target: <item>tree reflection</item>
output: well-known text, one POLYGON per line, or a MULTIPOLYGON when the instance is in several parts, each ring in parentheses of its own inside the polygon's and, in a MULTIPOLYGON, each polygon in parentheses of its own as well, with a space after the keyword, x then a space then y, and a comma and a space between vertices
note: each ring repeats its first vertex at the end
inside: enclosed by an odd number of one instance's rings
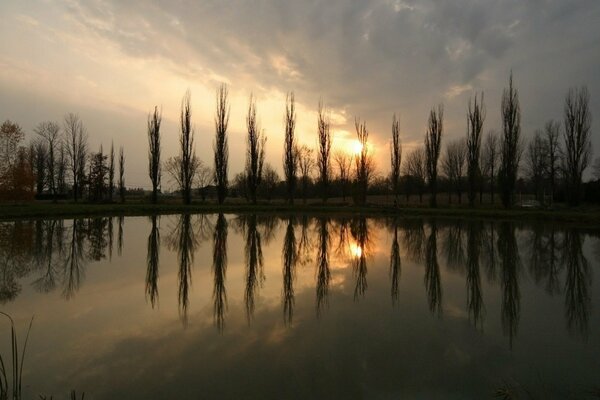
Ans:
POLYGON ((245 248, 246 274, 245 303, 248 322, 252 319, 255 306, 256 292, 258 288, 264 281, 263 260, 261 236, 258 230, 257 218, 255 214, 242 217, 243 225, 243 229, 245 233, 245 248))
POLYGON ((117 243, 118 255, 120 256, 122 255, 123 245, 124 244, 123 240, 124 216, 123 217, 122 215, 118 217, 118 234, 117 243))
POLYGON ((501 222, 499 227, 498 238, 498 251, 500 259, 501 271, 502 304, 501 308, 503 333, 508 336, 511 349, 513 341, 517 333, 520 316, 520 292, 518 278, 518 273, 521 267, 521 261, 515 234, 514 222, 501 222))
POLYGON ((291 324, 293 319, 293 312, 295 300, 294 295, 294 289, 295 271, 297 256, 297 246, 294 227, 294 218, 290 217, 288 220, 285 235, 282 255, 283 261, 283 294, 282 292, 284 321, 285 324, 291 324))
POLYGON ((351 249, 353 260, 353 269, 356 279, 356 283, 354 293, 354 299, 356 300, 365 295, 368 286, 367 279, 367 270, 366 255, 370 248, 369 233, 367 224, 367 220, 364 216, 354 220, 351 227, 351 232, 355 241, 354 248, 351 249))
POLYGON ((145 283, 145 288, 146 298, 150 300, 153 309, 158 302, 159 296, 158 288, 159 268, 160 236, 158 224, 158 216, 150 215, 151 227, 150 233, 148 237, 146 263, 147 261, 147 267, 145 283))
POLYGON ((498 262, 496 230, 495 223, 490 221, 489 228, 484 228, 481 232, 482 239, 481 240, 481 256, 482 264, 485 266, 487 278, 489 282, 496 282, 496 270, 498 262))
MULTIPOLYGON (((56 230, 57 220, 50 220, 46 221, 36 221, 36 247, 37 253, 35 257, 37 268, 43 271, 40 277, 33 282, 33 285, 36 290, 43 293, 47 293, 53 290, 56 285, 57 275, 60 269, 61 264, 60 260, 57 256, 58 250, 56 244, 56 230)), ((69 275, 65 274, 66 279, 69 275)), ((66 263, 62 264, 66 267, 66 263)))
POLYGON ((482 321, 484 306, 481 288, 480 267, 479 263, 481 242, 481 237, 482 227, 480 222, 474 221, 470 221, 468 226, 467 237, 467 261, 466 265, 467 273, 466 279, 467 285, 467 306, 470 318, 476 327, 482 321))
POLYGON ((220 331, 223 330, 225 319, 225 313, 227 309, 227 298, 225 282, 226 282, 227 258, 227 247, 228 225, 227 221, 224 215, 220 213, 217 218, 213 238, 213 271, 214 277, 213 300, 213 316, 215 324, 220 331))
POLYGON ((572 333, 579 333, 583 338, 587 338, 589 326, 589 315, 591 307, 591 298, 590 294, 591 278, 591 272, 588 261, 583 254, 581 234, 574 229, 570 229, 565 232, 565 249, 564 258, 566 269, 565 292, 565 312, 568 329, 572 333))
POLYGON ((301 230, 300 239, 298 244, 297 257, 297 263, 302 266, 310 265, 313 261, 312 257, 313 255, 314 245, 312 240, 312 236, 309 231, 310 220, 307 215, 302 215, 300 219, 301 226, 301 230))
POLYGON ((462 221, 453 221, 446 230, 446 233, 444 237, 443 247, 443 251, 446 257, 446 264, 449 269, 463 272, 466 262, 462 221))
POLYGON ((34 249, 33 232, 34 224, 31 222, 18 221, 14 222, 0 222, 0 305, 11 301, 16 298, 22 288, 17 280, 27 275, 30 271, 30 262, 32 255, 32 250, 34 249))
POLYGON ((429 308, 432 313, 438 313, 441 317, 442 311, 442 291, 440 273, 437 257, 437 227, 435 221, 431 221, 430 224, 430 233, 426 243, 425 258, 425 267, 426 269, 424 282, 426 287, 429 308))
POLYGON ((317 298, 317 303, 316 307, 317 311, 317 317, 319 317, 324 306, 328 305, 328 296, 330 280, 331 276, 329 266, 329 256, 328 252, 330 239, 329 238, 328 226, 329 220, 324 217, 320 217, 317 222, 318 236, 317 261, 317 284, 316 288, 317 298))
POLYGON ((424 224, 422 219, 416 219, 410 218, 403 221, 403 231, 402 242, 403 246, 406 250, 407 255, 410 260, 416 263, 420 263, 423 261, 425 252, 425 242, 426 240, 424 228, 424 224))
POLYGON ((394 234, 390 254, 390 267, 391 289, 391 293, 392 303, 396 304, 398 300, 399 290, 399 280, 401 273, 401 264, 400 251, 398 239, 398 229, 397 224, 394 223, 394 234))
POLYGON ((85 240, 83 232, 84 222, 82 219, 76 219, 72 221, 71 230, 71 235, 68 254, 65 261, 63 295, 67 299, 72 298, 79 289, 85 270, 86 259, 84 250, 85 240))

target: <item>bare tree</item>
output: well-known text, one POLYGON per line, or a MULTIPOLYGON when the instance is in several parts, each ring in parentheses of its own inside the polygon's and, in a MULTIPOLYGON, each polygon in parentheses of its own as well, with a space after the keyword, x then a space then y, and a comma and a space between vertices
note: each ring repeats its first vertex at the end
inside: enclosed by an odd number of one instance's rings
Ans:
POLYGON ((110 202, 112 202, 115 185, 114 183, 115 169, 115 161, 114 144, 111 140, 111 146, 109 158, 108 181, 108 198, 110 202))
POLYGON ((318 110, 318 138, 319 150, 317 156, 317 165, 319 173, 319 181, 323 202, 326 202, 328 197, 328 190, 330 174, 330 153, 331 145, 330 122, 329 112, 323 108, 322 101, 319 101, 318 110))
POLYGON ((184 204, 190 204, 191 200, 193 179, 198 165, 194 147, 194 131, 191 125, 191 109, 190 105, 191 99, 191 94, 189 89, 184 96, 182 102, 180 120, 181 125, 180 146, 180 167, 179 167, 181 190, 184 204))
POLYGON ((223 83, 219 88, 217 92, 216 102, 217 106, 215 118, 215 128, 216 132, 213 146, 214 154, 214 181, 217 187, 217 196, 219 204, 223 204, 227 195, 228 187, 228 158, 229 154, 227 130, 229 121, 230 109, 228 98, 228 87, 223 83))
POLYGON ((46 167, 47 163, 48 153, 45 141, 39 139, 34 142, 35 155, 34 172, 36 184, 36 194, 40 195, 43 193, 46 182, 46 167))
POLYGON ((342 194, 343 201, 345 201, 347 192, 347 187, 349 182, 352 163, 352 159, 348 153, 344 151, 336 151, 333 155, 333 159, 338 171, 338 177, 340 182, 342 194))
POLYGON ((161 164, 160 129, 162 118, 162 112, 158 112, 158 107, 155 107, 154 112, 148 115, 148 120, 147 124, 149 148, 148 157, 149 162, 148 165, 149 176, 152 183, 152 203, 157 203, 161 182, 161 164))
POLYGON ((519 100, 517 91, 513 86, 512 71, 509 80, 509 88, 504 90, 502 98, 501 110, 503 129, 503 135, 501 145, 501 161, 499 173, 499 180, 502 202, 505 207, 510 207, 514 204, 515 198, 515 188, 520 159, 522 150, 520 141, 521 125, 520 127, 521 115, 519 100))
POLYGON ((85 164, 87 157, 87 136, 81 120, 78 115, 71 113, 65 115, 63 123, 64 127, 66 147, 67 161, 70 171, 73 184, 73 198, 76 203, 82 191, 82 178, 85 174, 85 164))
MULTIPOLYGON (((215 175, 216 175, 212 169, 201 161, 198 161, 198 165, 196 174, 196 183, 198 187, 198 191, 200 195, 203 202, 205 201, 207 192, 207 187, 210 183, 214 182, 215 175)), ((217 193, 218 195, 218 188, 217 193)))
POLYGON ((470 207, 474 206, 476 197, 476 186, 481 183, 481 172, 480 163, 481 145, 482 129, 486 114, 486 110, 483 101, 483 93, 481 93, 481 97, 478 103, 477 93, 472 104, 470 99, 469 102, 467 116, 467 139, 466 143, 467 151, 467 172, 469 184, 469 192, 468 196, 470 207))
POLYGON ((66 192, 66 168, 67 170, 66 161, 65 146, 63 142, 59 141, 57 145, 58 149, 57 150, 58 155, 56 161, 56 185, 58 193, 63 194, 66 192))
POLYGON ((573 206, 579 204, 582 190, 581 184, 583 171, 587 168, 591 159, 592 152, 591 143, 591 122, 592 118, 589 106, 589 93, 586 86, 579 88, 570 88, 566 97, 564 109, 564 122, 565 128, 563 135, 565 144, 564 153, 564 168, 567 187, 568 201, 569 205, 573 206))
POLYGON ((527 148, 526 157, 525 161, 527 170, 527 174, 533 184, 535 196, 538 201, 543 202, 543 182, 548 167, 547 162, 547 147, 543 137, 543 132, 538 130, 530 142, 527 148))
POLYGON ((286 98, 285 123, 284 156, 283 164, 287 190, 287 195, 289 204, 293 204, 294 200, 294 194, 296 186, 298 162, 298 157, 295 136, 296 117, 294 93, 290 92, 286 98))
POLYGON ((561 148, 559 140, 560 130, 560 126, 559 122, 550 119, 545 126, 545 138, 547 150, 548 161, 548 176, 550 188, 551 202, 553 202, 555 197, 557 180, 559 168, 559 161, 561 152, 561 148))
POLYGON ((60 141, 59 135, 60 131, 60 127, 57 123, 48 121, 40 123, 34 130, 45 142, 47 150, 46 169, 46 175, 48 187, 53 197, 53 200, 56 201, 57 190, 56 179, 56 158, 57 148, 60 141))
MULTIPOLYGON (((449 143, 446 147, 446 151, 444 159, 442 161, 442 168, 451 185, 454 189, 458 197, 458 202, 462 203, 462 178, 465 165, 465 161, 467 154, 467 146, 465 140, 461 139, 457 139, 449 143)), ((449 202, 451 202, 451 189, 449 189, 449 202)))
POLYGON ((262 183, 263 190, 262 191, 267 200, 270 201, 274 194, 280 181, 280 177, 274 168, 270 163, 265 163, 263 170, 263 174, 262 183))
POLYGON ((261 131, 256 118, 256 105, 252 94, 249 101, 248 113, 246 118, 246 122, 248 134, 247 142, 246 171, 247 187, 250 199, 255 205, 257 201, 257 191, 262 179, 262 173, 265 154, 264 149, 266 138, 261 131))
POLYGON ((494 204, 494 197, 496 181, 496 174, 498 162, 499 154, 499 141, 498 134, 494 130, 488 132, 484 148, 484 164, 485 174, 489 179, 491 199, 491 203, 494 204))
POLYGON ((360 152, 355 155, 355 173, 357 190, 356 195, 356 200, 359 205, 363 205, 366 204, 368 186, 373 174, 373 170, 374 168, 372 158, 368 148, 368 138, 369 134, 365 120, 361 123, 359 119, 355 119, 355 127, 358 141, 360 144, 360 152))
MULTIPOLYGON (((171 157, 166 160, 163 167, 166 172, 171 179, 170 180, 175 188, 181 192, 183 192, 183 188, 184 184, 183 177, 184 179, 181 169, 182 165, 182 161, 180 156, 174 156, 176 157, 171 157)), ((195 157, 192 160, 190 167, 191 173, 193 178, 195 178, 197 174, 198 169, 200 166, 200 160, 195 157)))
POLYGON ((124 150, 123 146, 121 146, 119 152, 119 184, 118 182, 119 190, 119 194, 121 203, 125 203, 125 181, 124 177, 125 165, 125 161, 124 150))
POLYGON ((428 129, 425 138, 425 154, 427 177, 431 194, 430 203, 432 207, 437 207, 437 185, 438 163, 441 147, 441 138, 443 130, 443 106, 439 105, 437 109, 433 108, 430 112, 428 123, 428 129))
POLYGON ((399 199, 401 170, 401 166, 402 148, 400 140, 400 123, 395 114, 394 113, 392 123, 392 140, 390 144, 390 155, 391 167, 390 178, 396 204, 399 199))
POLYGON ((301 177, 303 198, 303 202, 306 203, 307 196, 308 184, 311 178, 312 171, 315 166, 314 154, 314 150, 305 145, 303 145, 298 148, 299 161, 299 165, 301 177))
POLYGON ((405 164, 405 173, 408 187, 406 193, 407 201, 410 194, 412 186, 416 186, 419 196, 419 202, 422 203, 422 200, 426 177, 425 154, 424 149, 419 147, 408 154, 408 156, 405 164))
POLYGON ((592 169, 593 167, 593 176, 594 176, 596 180, 600 180, 600 157, 599 157, 595 159, 592 169))

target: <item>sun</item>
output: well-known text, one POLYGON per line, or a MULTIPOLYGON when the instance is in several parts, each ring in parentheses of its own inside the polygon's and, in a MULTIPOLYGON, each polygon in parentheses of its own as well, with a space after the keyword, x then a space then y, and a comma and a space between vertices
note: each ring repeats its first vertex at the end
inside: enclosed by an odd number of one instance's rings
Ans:
POLYGON ((351 150, 352 154, 357 155, 361 153, 363 149, 363 146, 358 140, 354 140, 351 144, 351 150))
POLYGON ((352 257, 356 258, 360 258, 362 254, 362 251, 361 247, 354 243, 351 243, 350 246, 350 253, 352 257))

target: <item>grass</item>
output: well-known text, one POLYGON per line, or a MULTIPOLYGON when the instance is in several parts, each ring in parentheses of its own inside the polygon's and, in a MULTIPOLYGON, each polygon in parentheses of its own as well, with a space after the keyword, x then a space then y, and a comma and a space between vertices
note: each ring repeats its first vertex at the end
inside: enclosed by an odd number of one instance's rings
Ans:
POLYGON ((41 201, 23 204, 3 204, 0 208, 0 220, 73 217, 106 216, 115 216, 122 215, 129 216, 159 214, 175 214, 184 212, 197 213, 251 213, 354 215, 358 214, 370 216, 427 216, 461 218, 474 218, 519 220, 573 223, 585 225, 600 224, 600 208, 584 207, 575 208, 557 207, 553 209, 527 209, 521 208, 505 209, 489 205, 484 205, 473 208, 455 205, 441 205, 437 208, 411 204, 397 207, 376 198, 370 199, 370 203, 364 206, 356 206, 335 198, 326 203, 314 200, 304 204, 298 201, 293 205, 286 204, 281 201, 261 202, 255 205, 233 200, 223 205, 219 205, 213 202, 194 202, 190 205, 184 205, 175 201, 156 204, 141 202, 99 204, 64 202, 54 203, 41 201))
MULTIPOLYGON (((18 400, 22 399, 22 378, 23 366, 28 340, 33 321, 33 316, 29 325, 20 357, 19 358, 18 340, 14 322, 11 316, 5 313, 0 311, 0 314, 9 319, 11 326, 11 339, 12 361, 10 366, 12 370, 12 400, 18 400)), ((0 355, 0 399, 4 400, 8 399, 10 385, 7 376, 6 365, 1 354, 0 355)))

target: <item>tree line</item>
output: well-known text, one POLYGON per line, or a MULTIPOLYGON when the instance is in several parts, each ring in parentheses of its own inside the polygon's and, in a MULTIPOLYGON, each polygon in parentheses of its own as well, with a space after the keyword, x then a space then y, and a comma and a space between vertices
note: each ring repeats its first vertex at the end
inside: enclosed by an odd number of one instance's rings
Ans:
MULTIPOLYGON (((517 203, 517 193, 532 193, 540 204, 551 204, 555 201, 567 201, 572 207, 580 203, 584 194, 582 178, 592 159, 590 97, 586 86, 569 89, 564 102, 563 121, 549 120, 526 144, 521 131, 521 105, 511 72, 508 84, 501 95, 501 130, 490 129, 484 136, 486 112, 483 92, 476 94, 467 104, 465 137, 444 143, 444 110, 441 104, 430 110, 423 143, 403 157, 399 118, 394 114, 392 118, 390 144, 390 174, 383 176, 377 173, 366 120, 354 119, 358 150, 353 154, 339 150, 332 152, 331 113, 321 99, 318 105, 315 148, 298 143, 296 132, 296 112, 294 92, 287 93, 284 114, 283 179, 265 159, 267 137, 260 125, 255 97, 250 96, 246 116, 246 149, 244 170, 229 180, 229 132, 230 105, 228 87, 223 84, 217 89, 214 121, 213 162, 203 162, 195 153, 195 132, 192 122, 191 95, 189 90, 182 99, 180 115, 179 153, 163 161, 161 151, 162 111, 157 106, 148 116, 147 126, 148 146, 148 173, 152 188, 151 201, 157 204, 161 192, 162 174, 165 170, 186 204, 191 204, 195 187, 203 200, 210 194, 214 194, 219 204, 223 204, 228 196, 240 196, 255 204, 261 198, 283 197, 291 205, 298 198, 318 197, 325 203, 331 197, 351 197, 356 204, 365 205, 368 194, 391 194, 398 205, 403 193, 405 197, 418 196, 420 204, 427 193, 431 207, 437 206, 438 192, 446 191, 450 203, 454 198, 460 203, 465 192, 470 206, 487 202, 495 203, 497 194, 505 208, 517 203)), ((114 145, 106 155, 102 147, 96 152, 90 151, 82 121, 76 114, 67 114, 61 127, 57 122, 41 122, 35 129, 36 137, 27 146, 21 145, 25 134, 18 124, 7 121, 0 127, 0 197, 7 200, 29 200, 33 197, 59 199, 69 195, 76 201, 85 196, 91 201, 112 201, 115 195, 125 202, 124 157, 122 146, 116 162, 114 145)), ((600 200, 600 157, 593 166, 595 185, 587 188, 593 199, 600 200)))

